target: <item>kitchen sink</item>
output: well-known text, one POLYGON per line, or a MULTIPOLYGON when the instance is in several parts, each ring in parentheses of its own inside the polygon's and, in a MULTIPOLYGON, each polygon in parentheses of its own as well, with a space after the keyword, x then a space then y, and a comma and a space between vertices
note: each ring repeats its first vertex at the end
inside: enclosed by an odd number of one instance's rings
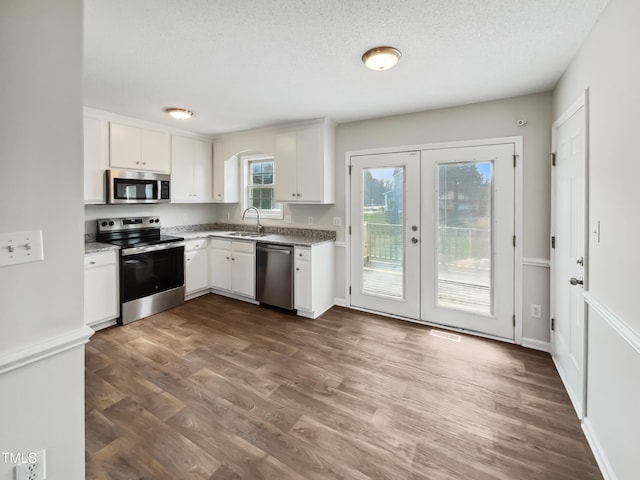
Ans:
POLYGON ((241 231, 238 231, 234 232, 230 232, 225 235, 239 237, 256 238, 263 237, 267 234, 260 233, 248 232, 244 231, 240 232, 241 231))

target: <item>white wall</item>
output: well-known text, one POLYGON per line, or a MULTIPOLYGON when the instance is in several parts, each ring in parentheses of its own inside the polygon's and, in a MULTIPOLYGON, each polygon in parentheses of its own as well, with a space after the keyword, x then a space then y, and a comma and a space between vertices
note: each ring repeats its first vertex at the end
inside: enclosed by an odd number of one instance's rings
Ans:
POLYGON ((159 216, 163 227, 215 223, 217 216, 217 211, 220 207, 213 204, 161 204, 141 205, 86 205, 84 209, 85 221, 85 233, 96 233, 97 229, 97 224, 96 219, 101 218, 136 216, 159 216))
MULTIPOLYGON (((551 93, 543 93, 509 99, 424 112, 381 118, 338 125, 336 143, 336 205, 326 211, 322 221, 330 222, 332 216, 344 216, 345 205, 344 168, 346 152, 366 149, 512 136, 524 136, 524 235, 522 239, 525 258, 549 261, 550 169, 549 158, 551 139, 551 93), (516 126, 516 119, 526 119, 529 123, 524 127, 516 126)), ((524 309, 523 316, 523 338, 535 346, 545 348, 549 341, 548 307, 549 273, 548 268, 525 265, 523 292, 524 309), (534 319, 529 316, 529 303, 535 303, 543 306, 543 319, 534 319)), ((338 249, 336 253, 337 264, 336 297, 341 291, 344 298, 344 249, 338 249)), ((344 227, 338 230, 338 241, 345 241, 344 227)))
POLYGON ((611 473, 609 477, 623 480, 640 478, 640 461, 627 449, 627 445, 638 445, 638 432, 640 428, 640 412, 637 407, 640 396, 640 318, 635 290, 640 263, 637 256, 637 241, 640 231, 637 221, 640 216, 640 190, 637 184, 640 173, 640 160, 638 152, 638 113, 640 109, 640 63, 637 56, 640 43, 640 3, 636 0, 612 0, 554 91, 554 118, 558 117, 585 89, 589 88, 589 222, 588 297, 590 301, 588 324, 589 345, 588 358, 587 424, 601 449, 597 452, 602 461, 610 465, 611 473), (611 314, 603 315, 594 311, 594 305, 611 314), (600 222, 600 242, 594 232, 600 222))
MULTIPOLYGON (((83 316, 82 101, 82 0, 0 0, 0 53, 1 77, 0 100, 3 110, 0 120, 0 232, 42 229, 44 241, 44 261, 0 268, 0 403, 0 451, 26 453, 46 448, 49 453, 49 479, 78 480, 84 478, 84 422, 83 397, 84 379, 82 337, 84 333, 83 316), (21 359, 44 351, 54 356, 20 367, 21 359), (62 338, 70 349, 66 353, 55 354, 62 338)), ((0 480, 12 478, 13 466, 0 459, 0 480)))

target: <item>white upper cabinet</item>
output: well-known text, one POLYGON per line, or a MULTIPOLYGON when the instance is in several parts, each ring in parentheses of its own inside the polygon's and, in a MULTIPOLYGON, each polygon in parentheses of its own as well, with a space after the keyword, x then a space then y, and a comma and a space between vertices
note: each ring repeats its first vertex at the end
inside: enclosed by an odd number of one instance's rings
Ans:
POLYGON ((171 197, 172 202, 209 202, 213 201, 212 184, 212 147, 210 143, 179 136, 171 136, 171 170, 172 188, 171 197))
POLYGON ((84 204, 102 204, 106 203, 105 185, 105 170, 109 168, 109 126, 107 120, 86 116, 84 118, 84 204))
POLYGON ((276 200, 289 203, 313 203, 330 204, 335 202, 335 160, 334 156, 335 144, 335 125, 326 119, 309 124, 280 131, 276 136, 276 152, 274 168, 275 194, 276 200))
POLYGON ((145 170, 169 173, 170 169, 170 137, 168 133, 114 123, 110 123, 109 141, 110 149, 110 167, 137 170, 145 170))
POLYGON ((238 176, 239 172, 239 163, 237 155, 233 155, 226 159, 223 150, 223 144, 217 141, 213 146, 213 201, 223 203, 237 203, 239 200, 239 180, 238 176))

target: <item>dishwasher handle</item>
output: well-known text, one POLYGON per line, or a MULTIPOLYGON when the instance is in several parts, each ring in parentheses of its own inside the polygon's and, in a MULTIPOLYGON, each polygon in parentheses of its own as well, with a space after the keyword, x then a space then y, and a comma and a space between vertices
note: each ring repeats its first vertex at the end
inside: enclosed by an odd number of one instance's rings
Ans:
POLYGON ((280 248, 273 246, 263 246, 261 245, 256 247, 256 250, 259 251, 271 253, 279 253, 283 254, 290 255, 292 254, 292 250, 291 247, 278 247, 280 248))

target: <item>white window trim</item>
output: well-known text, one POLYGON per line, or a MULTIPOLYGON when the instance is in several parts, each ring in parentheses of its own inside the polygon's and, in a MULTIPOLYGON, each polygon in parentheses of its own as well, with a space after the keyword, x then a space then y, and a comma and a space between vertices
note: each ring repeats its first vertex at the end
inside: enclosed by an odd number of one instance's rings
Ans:
MULTIPOLYGON (((274 161, 274 157, 269 155, 261 154, 255 154, 251 155, 241 155, 242 167, 242 207, 243 211, 252 205, 249 204, 249 164, 254 161, 274 161)), ((280 203, 281 209, 277 212, 272 212, 260 211, 260 219, 277 219, 282 220, 284 217, 284 207, 282 203, 280 203)), ((246 218, 255 218, 256 216, 255 211, 252 210, 246 213, 246 218)))

